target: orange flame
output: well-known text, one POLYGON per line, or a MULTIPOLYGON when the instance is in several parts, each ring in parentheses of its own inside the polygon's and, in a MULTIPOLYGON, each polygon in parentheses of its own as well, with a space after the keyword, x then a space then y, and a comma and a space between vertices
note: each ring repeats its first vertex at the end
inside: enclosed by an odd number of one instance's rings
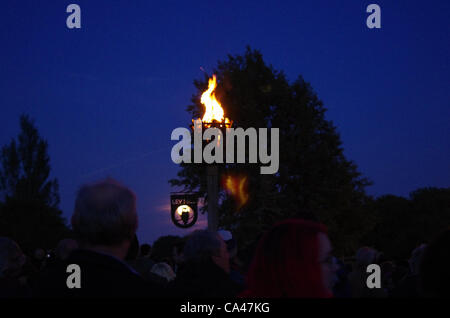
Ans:
POLYGON ((225 190, 234 198, 237 203, 237 210, 239 210, 248 202, 249 196, 247 189, 247 176, 239 176, 241 177, 228 175, 224 177, 224 182, 223 182, 225 190))
POLYGON ((216 75, 213 75, 213 77, 209 79, 208 89, 202 94, 201 98, 201 102, 205 107, 205 112, 201 122, 211 123, 215 120, 221 123, 224 119, 224 111, 220 103, 215 96, 215 90, 217 86, 216 75))

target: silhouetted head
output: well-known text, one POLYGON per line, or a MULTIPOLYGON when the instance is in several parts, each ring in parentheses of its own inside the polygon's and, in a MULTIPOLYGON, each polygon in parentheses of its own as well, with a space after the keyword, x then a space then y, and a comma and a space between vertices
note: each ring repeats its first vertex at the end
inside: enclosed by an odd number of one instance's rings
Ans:
POLYGON ((226 272, 230 271, 228 250, 225 243, 218 233, 207 230, 195 230, 188 238, 184 248, 184 257, 185 261, 191 261, 200 263, 212 261, 226 272))
POLYGON ((421 284, 422 290, 425 296, 434 297, 450 297, 450 288, 449 290, 450 282, 450 227, 437 236, 425 249, 420 268, 421 284))
POLYGON ((174 244, 172 248, 172 258, 175 264, 180 264, 184 262, 184 247, 186 242, 186 238, 180 238, 177 243, 174 244))
POLYGON ((105 250, 112 248, 121 248, 121 258, 123 258, 128 250, 128 247, 135 234, 138 224, 138 220, 136 210, 136 199, 134 193, 126 187, 113 180, 110 179, 93 184, 82 186, 78 193, 75 204, 75 209, 71 220, 73 229, 81 246, 85 248, 91 248, 100 247, 105 250))
POLYGON ((144 243, 146 244, 142 244, 140 248, 140 256, 143 257, 150 257, 151 253, 151 245, 144 243))
POLYGON ((263 236, 259 242, 247 276, 247 283, 248 289, 243 295, 258 297, 331 297, 331 289, 336 270, 331 253, 331 245, 327 235, 327 230, 322 224, 298 219, 290 219, 278 223, 263 236))

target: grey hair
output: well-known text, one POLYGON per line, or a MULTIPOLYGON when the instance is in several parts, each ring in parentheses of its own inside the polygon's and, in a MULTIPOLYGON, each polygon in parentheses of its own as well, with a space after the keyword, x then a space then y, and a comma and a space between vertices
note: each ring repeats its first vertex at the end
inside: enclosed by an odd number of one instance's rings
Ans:
POLYGON ((85 185, 80 188, 77 195, 74 212, 72 218, 72 227, 80 243, 84 245, 99 245, 112 246, 117 245, 128 239, 132 239, 138 226, 138 222, 136 210, 136 198, 133 192, 126 187, 111 179, 109 179, 90 185, 85 185))
POLYGON ((197 230, 190 234, 186 243, 184 247, 184 257, 186 261, 203 261, 210 260, 212 256, 218 256, 220 252, 222 238, 215 232, 207 230, 197 230))

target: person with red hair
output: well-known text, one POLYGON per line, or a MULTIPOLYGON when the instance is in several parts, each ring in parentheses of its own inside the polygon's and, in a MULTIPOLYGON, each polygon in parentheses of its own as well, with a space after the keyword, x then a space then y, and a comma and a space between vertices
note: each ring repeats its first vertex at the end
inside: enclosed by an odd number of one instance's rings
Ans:
POLYGON ((331 291, 336 269, 333 260, 331 245, 327 235, 327 228, 322 224, 300 219, 289 219, 278 223, 263 236, 259 242, 253 259, 246 277, 246 290, 239 295, 243 297, 251 297, 274 298, 286 297, 293 298, 327 298, 333 296, 331 291))

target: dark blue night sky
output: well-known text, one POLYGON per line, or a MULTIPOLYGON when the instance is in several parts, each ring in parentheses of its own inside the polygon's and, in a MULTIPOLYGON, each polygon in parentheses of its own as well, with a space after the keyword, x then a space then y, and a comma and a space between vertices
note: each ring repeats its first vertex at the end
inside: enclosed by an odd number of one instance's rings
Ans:
MULTIPOLYGON (((17 135, 20 113, 28 113, 34 118, 42 136, 48 140, 53 176, 59 179, 62 208, 66 217, 71 215, 76 191, 80 184, 109 176, 116 178, 133 189, 137 193, 140 221, 139 240, 150 242, 164 234, 183 234, 171 224, 168 208, 170 188, 167 181, 175 175, 178 168, 170 160, 170 133, 174 128, 188 125, 191 119, 185 109, 195 91, 192 80, 202 76, 200 66, 210 71, 219 59, 225 59, 227 54, 243 54, 246 44, 261 51, 266 61, 278 69, 284 70, 291 81, 301 74, 313 87, 328 109, 327 118, 333 121, 341 135, 346 154, 374 184, 367 189, 370 194, 379 195, 388 193, 405 196, 414 189, 427 186, 448 187, 450 183, 450 1, 270 1, 182 1, 178 2, 92 0, 44 1, 3 0, 0 7, 0 145, 4 144, 17 135), (366 28, 366 6, 375 2, 381 6, 382 28, 378 30, 366 28), (66 26, 66 8, 72 2, 81 6, 82 29, 69 30, 66 26)), ((202 216, 199 226, 205 225, 202 216)))

